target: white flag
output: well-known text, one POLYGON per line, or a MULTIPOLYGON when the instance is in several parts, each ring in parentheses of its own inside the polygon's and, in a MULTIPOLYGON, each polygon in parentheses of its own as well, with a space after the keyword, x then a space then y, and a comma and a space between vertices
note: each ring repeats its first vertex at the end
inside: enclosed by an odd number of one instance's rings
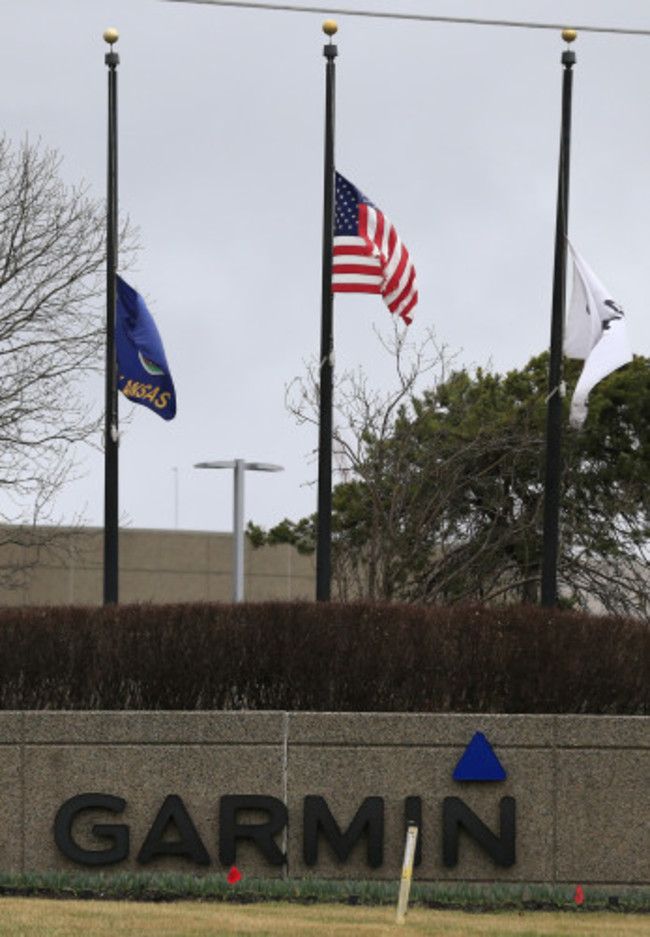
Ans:
POLYGON ((587 415, 587 401, 589 393, 598 382, 615 370, 632 359, 624 313, 621 307, 611 299, 609 293, 574 249, 569 245, 574 267, 573 292, 567 319, 564 350, 568 357, 586 360, 585 364, 575 389, 570 408, 570 424, 578 429, 582 425, 587 415))

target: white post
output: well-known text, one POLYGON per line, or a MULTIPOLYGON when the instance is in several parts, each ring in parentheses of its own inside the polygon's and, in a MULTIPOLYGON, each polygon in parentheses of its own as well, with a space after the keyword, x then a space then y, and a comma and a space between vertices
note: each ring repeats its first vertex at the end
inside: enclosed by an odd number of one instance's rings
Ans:
POLYGON ((409 825, 407 832, 403 864, 397 910, 397 916, 396 920, 397 924, 404 924, 406 915, 409 897, 415 853, 418 831, 417 825, 409 825))

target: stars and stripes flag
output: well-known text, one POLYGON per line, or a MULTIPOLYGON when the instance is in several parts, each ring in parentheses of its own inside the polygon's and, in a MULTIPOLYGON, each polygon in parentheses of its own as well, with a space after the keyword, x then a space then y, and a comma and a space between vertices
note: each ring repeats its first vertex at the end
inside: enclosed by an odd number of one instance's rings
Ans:
POLYGON ((409 325, 412 320, 411 314, 418 300, 416 273, 408 252, 390 221, 361 191, 337 172, 336 177, 335 220, 334 228, 332 286, 334 292, 357 292, 381 294, 390 311, 399 316, 409 325))
POLYGON ((632 354, 623 310, 611 297, 608 291, 573 247, 569 244, 574 270, 573 294, 567 317, 564 351, 568 357, 585 360, 585 364, 575 389, 570 408, 570 424, 576 428, 582 426, 587 414, 587 404, 589 393, 597 383, 618 368, 632 360, 632 354))

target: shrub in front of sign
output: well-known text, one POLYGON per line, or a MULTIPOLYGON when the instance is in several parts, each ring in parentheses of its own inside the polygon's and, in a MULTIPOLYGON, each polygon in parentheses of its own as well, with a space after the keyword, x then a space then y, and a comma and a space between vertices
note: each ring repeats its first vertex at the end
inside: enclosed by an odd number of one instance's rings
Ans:
POLYGON ((484 607, 314 603, 246 603, 236 604, 131 605, 100 608, 60 607, 0 611, 0 709, 164 710, 299 710, 308 711, 566 713, 637 715, 650 713, 650 628, 643 621, 524 606, 484 607))

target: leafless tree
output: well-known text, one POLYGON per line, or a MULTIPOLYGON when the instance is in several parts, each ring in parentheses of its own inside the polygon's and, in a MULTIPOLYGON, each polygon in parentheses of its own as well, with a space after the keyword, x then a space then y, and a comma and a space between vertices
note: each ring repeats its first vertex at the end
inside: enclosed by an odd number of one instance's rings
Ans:
MULTIPOLYGON (((398 374, 393 390, 381 392, 371 386, 362 371, 340 376, 335 387, 334 450, 339 483, 334 487, 332 524, 333 594, 343 600, 358 598, 428 603, 538 601, 543 545, 543 470, 548 362, 546 354, 533 357, 524 368, 500 376, 488 370, 454 370, 446 353, 429 335, 422 346, 409 352, 402 338, 390 349, 398 374)), ((558 572, 561 600, 574 607, 649 618, 647 565, 650 560, 650 437, 647 431, 650 394, 647 359, 639 358, 600 383, 591 395, 589 420, 580 433, 566 431, 563 450, 561 536, 558 572)), ((299 422, 318 422, 318 370, 314 367, 289 387, 288 407, 299 422)), ((290 541, 305 552, 315 543, 316 515, 296 523, 286 520, 268 533, 251 528, 256 543, 290 541)), ((579 373, 578 365, 566 369, 572 387, 579 373)))
MULTIPOLYGON (((61 158, 56 152, 26 141, 16 147, 5 137, 0 140, 0 522, 5 525, 30 524, 49 519, 53 498, 69 478, 75 464, 78 444, 94 440, 99 443, 103 400, 88 401, 84 383, 91 372, 103 369, 106 219, 104 201, 91 199, 85 186, 69 187, 60 176, 61 158)), ((124 255, 135 250, 135 238, 125 222, 119 239, 124 255)))
MULTIPOLYGON (((337 486, 334 490, 333 547, 333 587, 335 596, 345 600, 363 597, 373 599, 388 598, 393 590, 391 583, 403 535, 403 519, 410 511, 414 522, 418 519, 423 531, 445 507, 449 486, 458 484, 452 474, 443 475, 445 484, 432 487, 423 499, 420 485, 413 476, 410 438, 397 443, 399 422, 405 415, 412 416, 418 392, 426 382, 429 386, 443 382, 455 358, 438 342, 432 329, 414 340, 398 323, 389 339, 376 332, 392 372, 392 384, 380 389, 373 386, 362 368, 337 375, 334 397, 333 458, 337 486), (361 502, 355 508, 355 498, 358 493, 361 502), (355 516, 358 512, 358 526, 355 532, 355 516)), ((298 423, 319 424, 319 393, 317 365, 311 364, 304 377, 296 378, 289 386, 286 400, 288 409, 298 423)), ((411 542, 411 548, 420 553, 419 543, 411 542)), ((407 566, 410 558, 402 553, 402 560, 407 566)), ((296 532, 289 527, 289 536, 296 532)))

